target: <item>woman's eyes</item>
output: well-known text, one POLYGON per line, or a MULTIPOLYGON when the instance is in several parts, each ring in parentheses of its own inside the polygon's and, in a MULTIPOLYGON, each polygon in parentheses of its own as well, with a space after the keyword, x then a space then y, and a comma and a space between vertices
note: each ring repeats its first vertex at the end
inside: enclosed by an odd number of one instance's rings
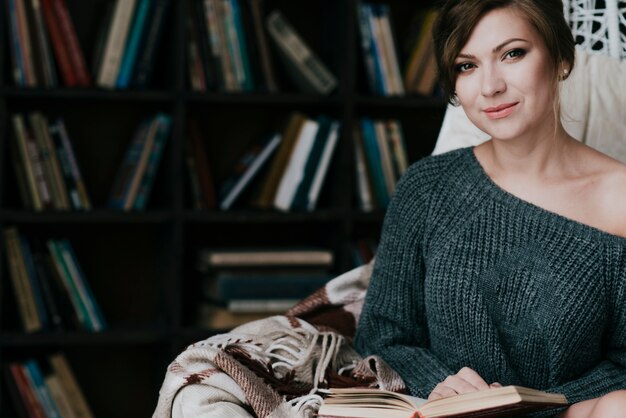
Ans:
POLYGON ((521 48, 517 48, 510 51, 509 51, 505 54, 505 58, 511 58, 513 59, 523 57, 526 53, 527 52, 523 49, 521 48))
POLYGON ((466 72, 474 68, 474 64, 470 63, 460 63, 455 66, 455 71, 458 73, 466 72))
MULTIPOLYGON (((526 50, 520 48, 516 48, 509 51, 504 54, 503 59, 515 60, 521 58, 526 55, 526 50)), ((458 63, 454 68, 456 73, 462 73, 467 72, 471 70, 477 66, 473 63, 469 62, 458 63)))

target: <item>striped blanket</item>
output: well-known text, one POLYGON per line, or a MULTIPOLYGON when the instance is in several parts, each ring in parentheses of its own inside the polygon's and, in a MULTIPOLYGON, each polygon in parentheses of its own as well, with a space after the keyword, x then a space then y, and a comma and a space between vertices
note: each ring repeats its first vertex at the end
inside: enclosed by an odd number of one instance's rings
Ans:
POLYGON ((328 388, 362 386, 376 387, 402 392, 405 386, 399 376, 377 356, 361 358, 350 345, 362 306, 372 268, 372 262, 339 276, 298 304, 285 314, 247 323, 225 334, 217 335, 191 345, 172 362, 167 370, 153 418, 186 417, 210 417, 229 418, 234 417, 287 418, 314 417, 328 388))

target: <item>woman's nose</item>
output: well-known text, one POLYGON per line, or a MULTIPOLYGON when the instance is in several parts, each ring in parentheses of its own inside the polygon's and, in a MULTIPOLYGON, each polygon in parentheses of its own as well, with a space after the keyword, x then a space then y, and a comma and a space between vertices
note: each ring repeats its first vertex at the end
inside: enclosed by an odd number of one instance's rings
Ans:
POLYGON ((506 84, 504 79, 498 68, 484 68, 483 75, 481 92, 483 96, 488 97, 503 93, 506 89, 506 84))

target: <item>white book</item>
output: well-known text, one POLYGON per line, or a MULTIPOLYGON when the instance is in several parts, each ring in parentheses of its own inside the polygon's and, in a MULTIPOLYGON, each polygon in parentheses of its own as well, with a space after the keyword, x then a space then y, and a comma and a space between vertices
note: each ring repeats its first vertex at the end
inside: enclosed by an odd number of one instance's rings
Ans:
POLYGON ((228 301, 227 308, 232 313, 283 313, 298 303, 299 299, 259 299, 243 300, 236 299, 228 301))
POLYGON ((298 187, 303 179, 306 161, 311 151, 319 126, 319 122, 312 120, 306 120, 302 127, 280 181, 274 200, 274 207, 280 210, 287 211, 289 210, 298 187))
POLYGON ((281 142, 282 138, 282 134, 275 134, 260 153, 254 160, 234 186, 223 199, 220 203, 220 209, 225 210, 229 210, 235 200, 240 194, 243 188, 248 184, 251 179, 268 159, 281 142))
POLYGON ((131 23, 135 6, 137 0, 117 0, 112 21, 108 34, 104 54, 98 74, 97 84, 102 87, 111 88, 115 87, 131 23))
POLYGON ((391 29, 388 7, 384 7, 384 14, 378 18, 380 26, 384 48, 383 48, 387 59, 390 75, 389 73, 392 89, 392 93, 398 95, 404 95, 405 93, 402 76, 400 72, 398 58, 396 52, 393 36, 393 33, 391 29))
POLYGON ((307 198, 307 211, 314 211, 318 199, 321 188, 329 166, 332 155, 338 140, 339 123, 335 121, 332 124, 323 150, 322 155, 313 179, 307 198))

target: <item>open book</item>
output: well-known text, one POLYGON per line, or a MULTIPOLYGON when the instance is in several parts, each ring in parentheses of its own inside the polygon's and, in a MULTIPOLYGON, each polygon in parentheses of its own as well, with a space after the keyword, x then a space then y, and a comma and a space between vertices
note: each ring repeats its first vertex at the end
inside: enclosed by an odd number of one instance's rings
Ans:
POLYGON ((407 395, 376 389, 365 388, 331 389, 318 412, 318 417, 367 418, 429 418, 452 417, 507 417, 538 410, 568 405, 566 397, 560 394, 554 394, 517 386, 506 386, 500 388, 496 388, 428 401, 407 395))

